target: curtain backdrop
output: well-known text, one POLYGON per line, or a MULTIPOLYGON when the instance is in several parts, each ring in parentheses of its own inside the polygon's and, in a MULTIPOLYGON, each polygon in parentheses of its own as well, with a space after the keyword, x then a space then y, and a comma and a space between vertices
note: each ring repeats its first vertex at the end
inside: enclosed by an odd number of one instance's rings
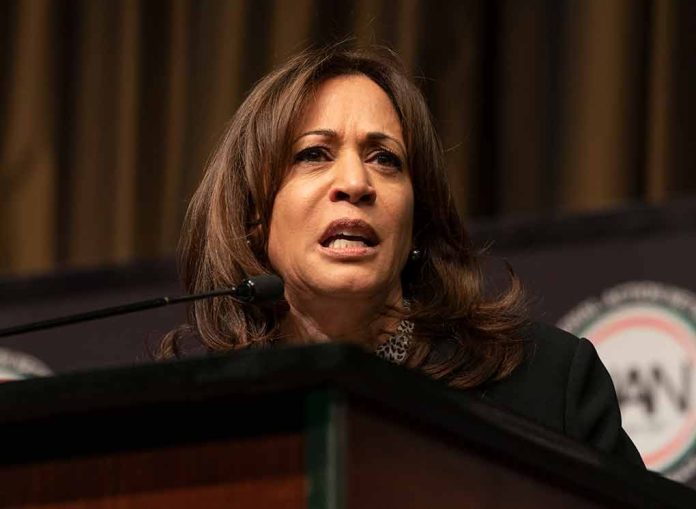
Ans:
POLYGON ((689 0, 461 0, 445 1, 423 0, 169 0, 3 0, 0 4, 0 275, 17 274, 71 267, 117 263, 169 255, 174 251, 183 214, 206 160, 226 122, 255 81, 298 49, 350 38, 359 43, 376 42, 395 48, 412 71, 427 97, 448 152, 449 171, 460 210, 467 218, 516 214, 554 214, 618 206, 629 201, 661 202, 696 190, 696 2, 689 0))

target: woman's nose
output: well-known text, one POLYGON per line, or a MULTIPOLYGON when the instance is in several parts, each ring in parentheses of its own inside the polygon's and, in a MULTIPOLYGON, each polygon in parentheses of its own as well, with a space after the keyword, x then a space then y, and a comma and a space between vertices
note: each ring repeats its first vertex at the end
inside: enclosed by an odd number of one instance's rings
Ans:
POLYGON ((330 199, 335 202, 342 201, 347 201, 351 203, 358 203, 373 204, 376 198, 376 191, 372 185, 368 171, 363 162, 359 157, 347 157, 343 160, 334 165, 335 177, 330 193, 330 199))

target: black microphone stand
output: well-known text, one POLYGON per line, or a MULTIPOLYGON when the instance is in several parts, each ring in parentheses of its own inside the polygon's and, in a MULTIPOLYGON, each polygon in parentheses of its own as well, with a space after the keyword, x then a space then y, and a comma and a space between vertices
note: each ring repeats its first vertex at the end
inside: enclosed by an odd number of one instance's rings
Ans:
POLYGON ((174 297, 163 297, 100 309, 77 314, 13 326, 0 330, 0 337, 22 334, 72 324, 78 323, 145 310, 175 304, 209 298, 228 296, 245 303, 269 301, 279 299, 283 294, 283 282, 277 275, 262 275, 246 279, 237 286, 204 293, 174 297))

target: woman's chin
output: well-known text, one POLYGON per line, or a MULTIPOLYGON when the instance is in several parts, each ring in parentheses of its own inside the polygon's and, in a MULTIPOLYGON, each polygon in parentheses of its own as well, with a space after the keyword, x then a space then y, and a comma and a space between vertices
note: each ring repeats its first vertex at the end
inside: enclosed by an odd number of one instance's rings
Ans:
POLYGON ((340 297, 352 297, 359 298, 380 293, 381 285, 371 284, 365 281, 339 281, 337 282, 323 282, 317 285, 317 293, 327 296, 340 297))
POLYGON ((317 293, 325 296, 342 297, 352 297, 359 298, 384 293, 388 291, 388 283, 381 278, 375 277, 374 274, 355 273, 353 274, 344 274, 318 278, 313 281, 313 285, 317 293))

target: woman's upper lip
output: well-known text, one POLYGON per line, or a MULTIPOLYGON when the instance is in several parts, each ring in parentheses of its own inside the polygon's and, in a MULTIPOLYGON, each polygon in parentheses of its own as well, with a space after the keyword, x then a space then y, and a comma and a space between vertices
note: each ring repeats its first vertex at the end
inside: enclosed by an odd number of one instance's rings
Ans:
POLYGON ((360 219, 341 218, 331 222, 324 231, 319 241, 322 245, 327 242, 330 238, 334 237, 340 234, 351 236, 361 237, 365 239, 367 244, 373 246, 379 243, 379 238, 373 227, 365 221, 360 219))

